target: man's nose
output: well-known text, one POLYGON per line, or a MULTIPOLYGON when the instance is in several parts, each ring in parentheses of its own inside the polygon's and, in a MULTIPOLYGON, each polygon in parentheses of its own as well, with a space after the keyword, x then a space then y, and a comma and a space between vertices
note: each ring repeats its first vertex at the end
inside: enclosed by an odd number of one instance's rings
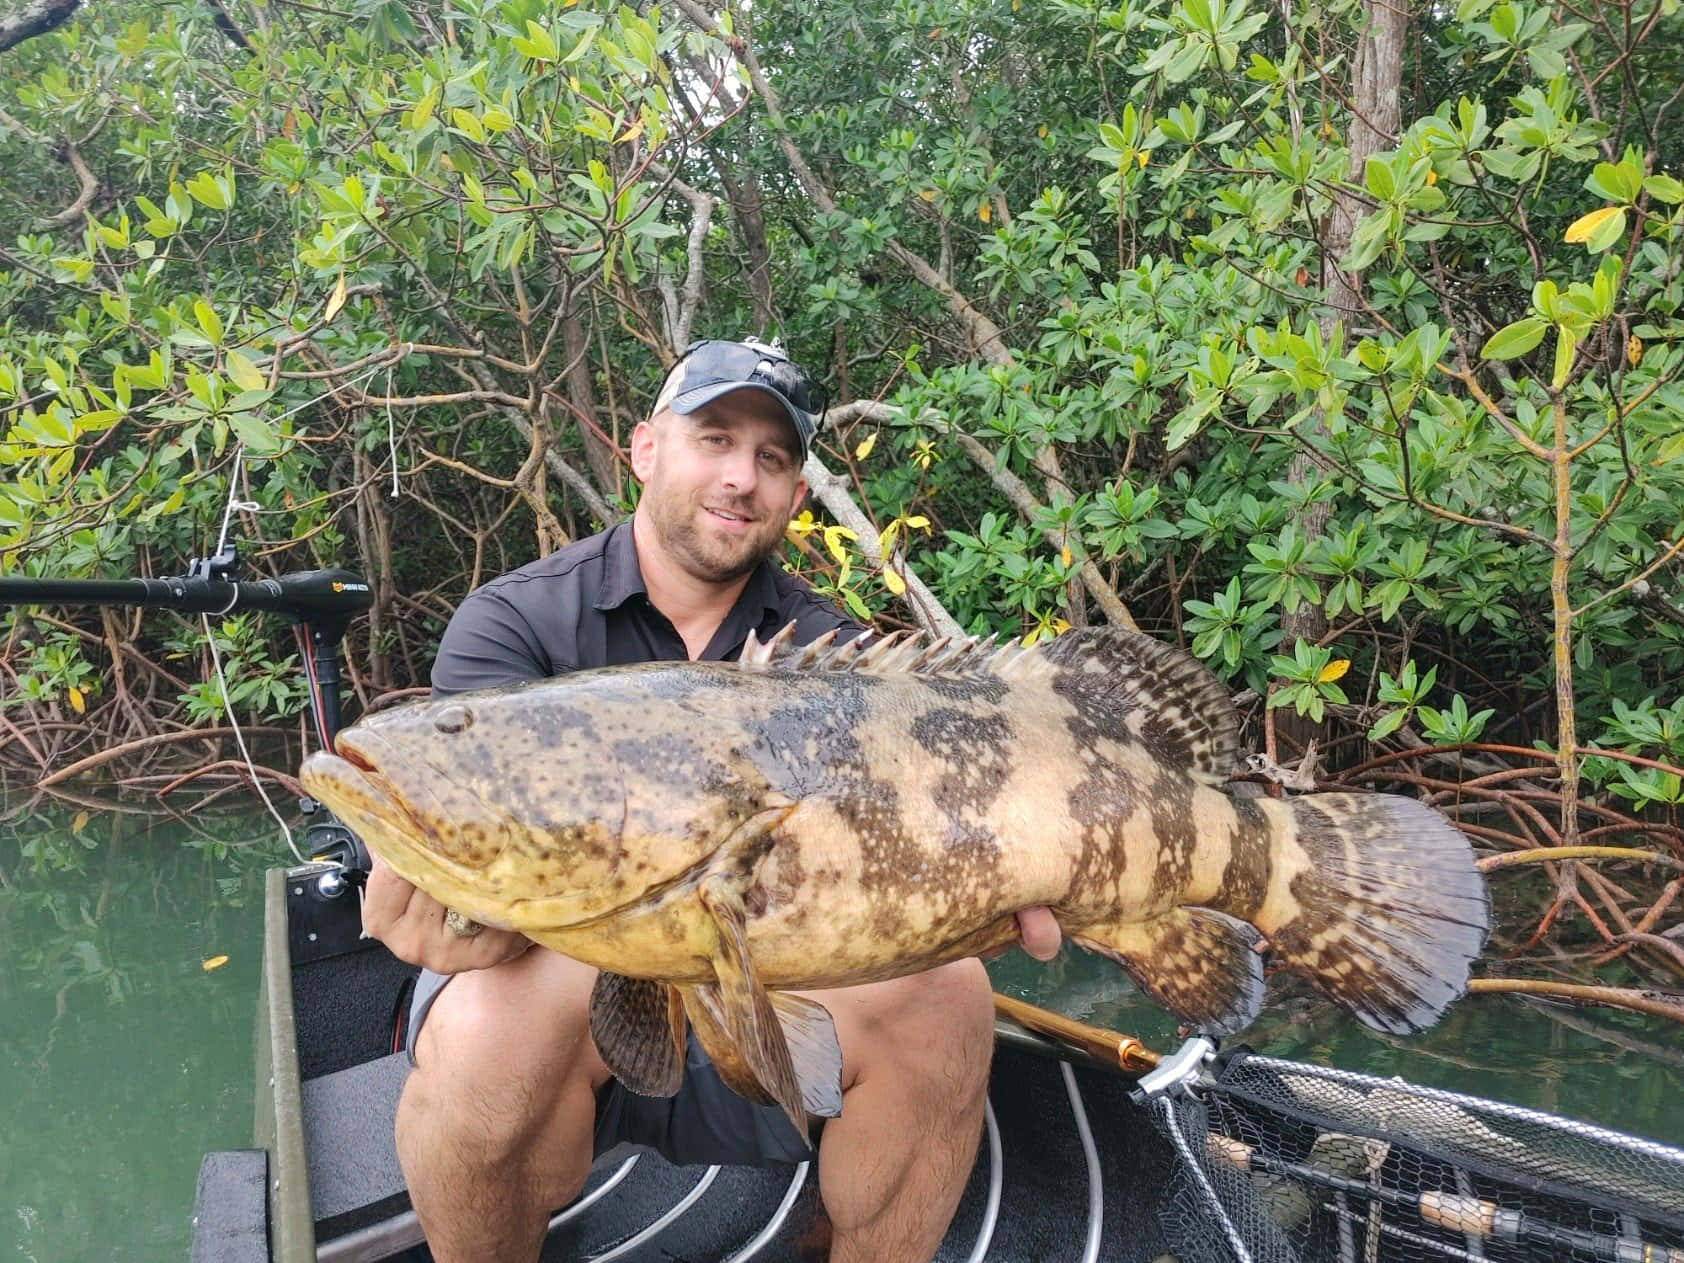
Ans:
POLYGON ((754 490, 758 475, 758 466, 755 452, 750 448, 739 446, 733 450, 725 460, 722 471, 722 480, 725 486, 740 493, 747 494, 754 490))

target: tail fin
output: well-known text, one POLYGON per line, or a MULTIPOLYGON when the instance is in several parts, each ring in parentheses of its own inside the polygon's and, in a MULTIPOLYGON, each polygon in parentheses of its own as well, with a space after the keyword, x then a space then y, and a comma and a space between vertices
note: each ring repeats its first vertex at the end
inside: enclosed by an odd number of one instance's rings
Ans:
POLYGON ((1276 924, 1259 924, 1279 959, 1372 1027, 1397 1035, 1421 1030, 1435 1023, 1449 1004, 1465 992, 1470 965, 1483 947, 1489 924, 1488 896, 1466 837, 1431 807, 1401 796, 1330 793, 1291 799, 1289 804, 1307 866, 1289 881, 1291 910, 1276 924))

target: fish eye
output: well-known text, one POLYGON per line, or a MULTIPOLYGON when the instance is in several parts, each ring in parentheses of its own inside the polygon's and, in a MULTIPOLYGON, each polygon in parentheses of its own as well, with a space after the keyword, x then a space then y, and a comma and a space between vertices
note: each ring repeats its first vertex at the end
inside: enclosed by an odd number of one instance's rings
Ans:
POLYGON ((435 716, 434 725, 438 732, 450 734, 458 733, 472 726, 473 720, 472 712, 465 706, 453 705, 443 709, 435 716))

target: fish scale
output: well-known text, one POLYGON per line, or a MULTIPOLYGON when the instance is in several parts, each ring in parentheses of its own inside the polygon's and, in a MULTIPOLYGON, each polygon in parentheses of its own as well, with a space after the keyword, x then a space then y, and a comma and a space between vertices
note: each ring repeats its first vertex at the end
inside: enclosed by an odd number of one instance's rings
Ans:
POLYGON ((1264 998, 1260 935, 1278 961, 1376 1027, 1406 1031, 1431 1023, 1461 991, 1487 931, 1487 898, 1465 837, 1427 806, 1393 795, 1322 794, 1281 801, 1230 797, 1222 783, 1240 761, 1239 723, 1224 687, 1190 656, 1137 633, 1105 628, 1074 630, 1041 647, 895 637, 748 644, 740 663, 652 663, 608 668, 382 712, 339 734, 337 752, 307 759, 301 779, 403 877, 469 919, 508 928, 604 971, 591 1009, 593 1037, 610 1069, 635 1091, 668 1094, 682 1072, 682 1011, 728 1084, 750 1099, 778 1101, 795 1121, 839 1105, 839 1058, 822 1005, 790 994, 911 974, 1016 940, 1016 911, 1047 904, 1070 939, 1117 962, 1147 994, 1196 1027, 1223 1034, 1248 1024, 1264 998))

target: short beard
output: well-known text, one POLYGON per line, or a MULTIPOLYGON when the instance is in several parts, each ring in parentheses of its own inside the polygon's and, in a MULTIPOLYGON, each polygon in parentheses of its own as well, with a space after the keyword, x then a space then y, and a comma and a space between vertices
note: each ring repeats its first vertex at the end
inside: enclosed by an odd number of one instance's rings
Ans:
POLYGON ((741 554, 727 553, 705 542, 694 521, 693 511, 703 511, 699 505, 684 505, 675 511, 664 502, 649 504, 651 525, 664 548, 692 575, 705 581, 720 584, 732 582, 750 573, 775 552, 784 535, 781 529, 767 541, 752 535, 744 539, 741 554))

